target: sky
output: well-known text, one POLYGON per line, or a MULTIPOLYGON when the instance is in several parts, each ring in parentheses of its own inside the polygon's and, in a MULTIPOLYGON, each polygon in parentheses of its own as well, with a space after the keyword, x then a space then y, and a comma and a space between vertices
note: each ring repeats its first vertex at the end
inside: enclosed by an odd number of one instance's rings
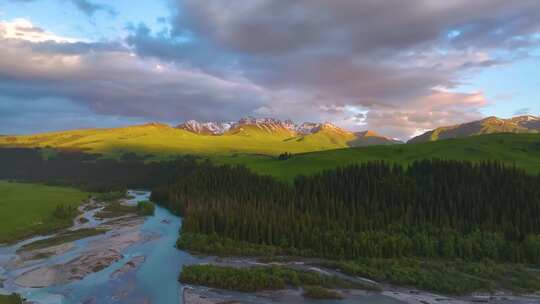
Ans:
POLYGON ((76 128, 111 127, 158 121, 174 125, 190 119, 205 121, 235 121, 244 116, 271 117, 296 121, 330 122, 351 130, 373 130, 388 136, 404 139, 436 127, 470 121, 493 115, 503 117, 527 114, 540 115, 540 0, 454 0, 442 1, 420 0, 298 0, 294 1, 262 0, 0 0, 0 134, 23 134, 76 128))

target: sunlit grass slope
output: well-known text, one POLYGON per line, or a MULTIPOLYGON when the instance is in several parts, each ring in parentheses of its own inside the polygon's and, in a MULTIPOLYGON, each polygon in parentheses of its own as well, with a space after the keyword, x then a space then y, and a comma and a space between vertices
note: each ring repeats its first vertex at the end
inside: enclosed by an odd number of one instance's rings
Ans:
POLYGON ((146 125, 111 129, 93 129, 46 133, 37 135, 0 137, 0 146, 37 147, 45 147, 82 150, 89 152, 95 152, 111 154, 120 154, 127 151, 150 154, 166 155, 183 153, 230 155, 240 153, 275 155, 286 152, 295 153, 333 149, 347 147, 347 142, 353 140, 355 136, 350 133, 341 133, 332 134, 325 130, 314 134, 298 137, 293 137, 288 133, 270 132, 250 126, 231 134, 220 136, 202 135, 160 124, 150 124, 146 125))
POLYGON ((219 163, 244 164, 258 173, 272 175, 285 180, 291 180, 296 176, 302 174, 311 174, 322 170, 350 164, 381 160, 404 165, 410 163, 415 160, 437 158, 457 160, 464 160, 476 162, 486 160, 496 160, 510 166, 514 165, 534 174, 540 173, 540 134, 494 134, 477 136, 460 139, 443 140, 435 142, 387 146, 377 146, 331 150, 327 151, 298 154, 286 160, 278 160, 274 157, 243 155, 232 157, 213 157, 214 161, 219 163))
POLYGON ((0 295, 0 304, 21 304, 23 303, 21 297, 18 297, 20 296, 13 294, 15 295, 0 295))
POLYGON ((21 238, 37 233, 44 233, 71 225, 71 219, 61 220, 53 217, 53 213, 55 208, 60 205, 69 206, 77 206, 81 203, 88 197, 87 193, 75 189, 60 187, 54 187, 36 184, 31 184, 11 183, 4 181, 0 181, 0 243, 12 241, 21 238))
POLYGON ((112 129, 96 129, 68 131, 26 136, 0 137, 0 147, 45 147, 82 150, 93 153, 103 153, 107 156, 118 156, 126 152, 155 155, 155 159, 163 159, 173 155, 184 154, 195 154, 205 156, 218 163, 243 164, 259 173, 272 175, 282 179, 289 180, 300 174, 309 174, 338 166, 369 161, 382 160, 400 164, 407 164, 415 160, 429 158, 437 158, 474 161, 489 160, 497 160, 509 165, 515 165, 533 173, 540 173, 540 134, 496 134, 473 136, 465 138, 413 144, 348 148, 349 143, 355 138, 352 133, 345 132, 341 133, 331 129, 325 129, 307 136, 293 136, 288 132, 271 132, 252 126, 247 126, 221 136, 199 135, 183 130, 160 124, 146 125, 112 129), (296 154, 292 158, 279 161, 276 156, 285 152, 296 154))

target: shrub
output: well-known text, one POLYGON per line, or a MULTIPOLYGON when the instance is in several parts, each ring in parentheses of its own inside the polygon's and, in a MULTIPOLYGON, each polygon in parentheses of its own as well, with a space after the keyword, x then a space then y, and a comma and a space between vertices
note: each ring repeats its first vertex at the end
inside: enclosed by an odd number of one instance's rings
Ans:
POLYGON ((155 205, 152 203, 148 201, 139 201, 137 204, 137 214, 144 216, 150 216, 154 215, 155 211, 155 205))

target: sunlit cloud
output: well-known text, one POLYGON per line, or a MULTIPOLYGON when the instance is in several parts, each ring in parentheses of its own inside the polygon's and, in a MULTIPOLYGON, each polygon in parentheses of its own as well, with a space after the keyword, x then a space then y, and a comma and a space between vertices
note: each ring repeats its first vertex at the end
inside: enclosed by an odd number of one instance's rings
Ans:
POLYGON ((419 0, 405 2, 397 0, 373 1, 336 0, 331 2, 320 0, 278 1, 262 0, 216 1, 178 0, 170 2, 170 16, 163 16, 157 28, 140 22, 129 23, 120 39, 92 41, 59 35, 46 28, 35 26, 29 18, 0 21, 0 95, 16 100, 36 100, 42 98, 60 98, 84 106, 97 115, 115 115, 176 123, 188 119, 211 120, 235 120, 245 115, 267 116, 298 121, 328 121, 353 130, 373 129, 390 136, 405 139, 426 129, 481 118, 483 110, 494 106, 498 99, 489 97, 489 88, 471 86, 470 78, 487 70, 498 69, 532 56, 531 52, 540 46, 540 2, 527 0, 516 3, 500 0, 435 2, 419 0))
POLYGON ((40 42, 53 41, 57 43, 72 43, 80 41, 79 39, 58 36, 39 27, 34 26, 28 19, 18 18, 11 21, 0 21, 0 37, 4 39, 11 39, 22 40, 32 42, 40 42))

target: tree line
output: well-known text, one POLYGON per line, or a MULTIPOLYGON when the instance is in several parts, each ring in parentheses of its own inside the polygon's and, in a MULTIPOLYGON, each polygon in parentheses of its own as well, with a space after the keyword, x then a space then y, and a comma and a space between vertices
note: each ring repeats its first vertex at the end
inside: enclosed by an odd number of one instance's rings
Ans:
POLYGON ((399 258, 404 257, 420 257, 474 260, 490 259, 502 261, 540 263, 540 177, 530 175, 519 169, 505 167, 495 162, 472 163, 468 162, 439 160, 422 160, 405 167, 379 162, 353 165, 295 179, 293 184, 277 181, 271 177, 254 174, 244 167, 216 166, 209 163, 200 163, 198 169, 178 175, 173 182, 155 188, 151 198, 184 216, 183 231, 189 234, 216 235, 224 239, 278 247, 294 254, 339 259, 353 259, 365 257, 399 258))
MULTIPOLYGON (((540 263, 540 177, 494 162, 471 163, 458 161, 430 160, 418 161, 406 166, 377 162, 348 166, 296 178, 293 183, 279 181, 269 176, 258 175, 241 166, 218 166, 193 156, 183 156, 169 161, 153 162, 130 153, 118 159, 105 159, 100 156, 70 151, 60 151, 51 157, 39 149, 0 149, 0 178, 78 187, 90 191, 105 192, 130 188, 153 188, 152 200, 183 216, 183 231, 197 239, 196 235, 218 237, 230 243, 264 245, 279 252, 337 259, 354 259, 364 257, 398 258, 403 257, 456 258, 467 260, 489 259, 502 261, 540 263)), ((59 216, 65 211, 58 209, 59 216)))
POLYGON ((40 182, 52 185, 72 186, 93 192, 100 192, 107 193, 113 191, 121 193, 128 188, 149 188, 166 183, 180 172, 197 169, 197 164, 195 158, 191 156, 184 156, 168 161, 149 161, 145 158, 131 153, 125 154, 117 159, 105 158, 99 154, 89 154, 77 151, 57 151, 52 155, 47 155, 47 150, 41 149, 17 148, 0 148, 0 179, 24 181, 29 182, 40 182))
POLYGON ((309 286, 322 286, 332 288, 368 288, 375 289, 370 285, 350 282, 346 280, 333 276, 327 276, 312 272, 291 269, 284 267, 273 266, 271 267, 249 267, 241 268, 212 265, 189 265, 183 267, 182 271, 179 277, 179 281, 187 284, 200 285, 223 289, 247 292, 254 292, 264 290, 275 290, 284 289, 290 286, 294 287, 309 286))

